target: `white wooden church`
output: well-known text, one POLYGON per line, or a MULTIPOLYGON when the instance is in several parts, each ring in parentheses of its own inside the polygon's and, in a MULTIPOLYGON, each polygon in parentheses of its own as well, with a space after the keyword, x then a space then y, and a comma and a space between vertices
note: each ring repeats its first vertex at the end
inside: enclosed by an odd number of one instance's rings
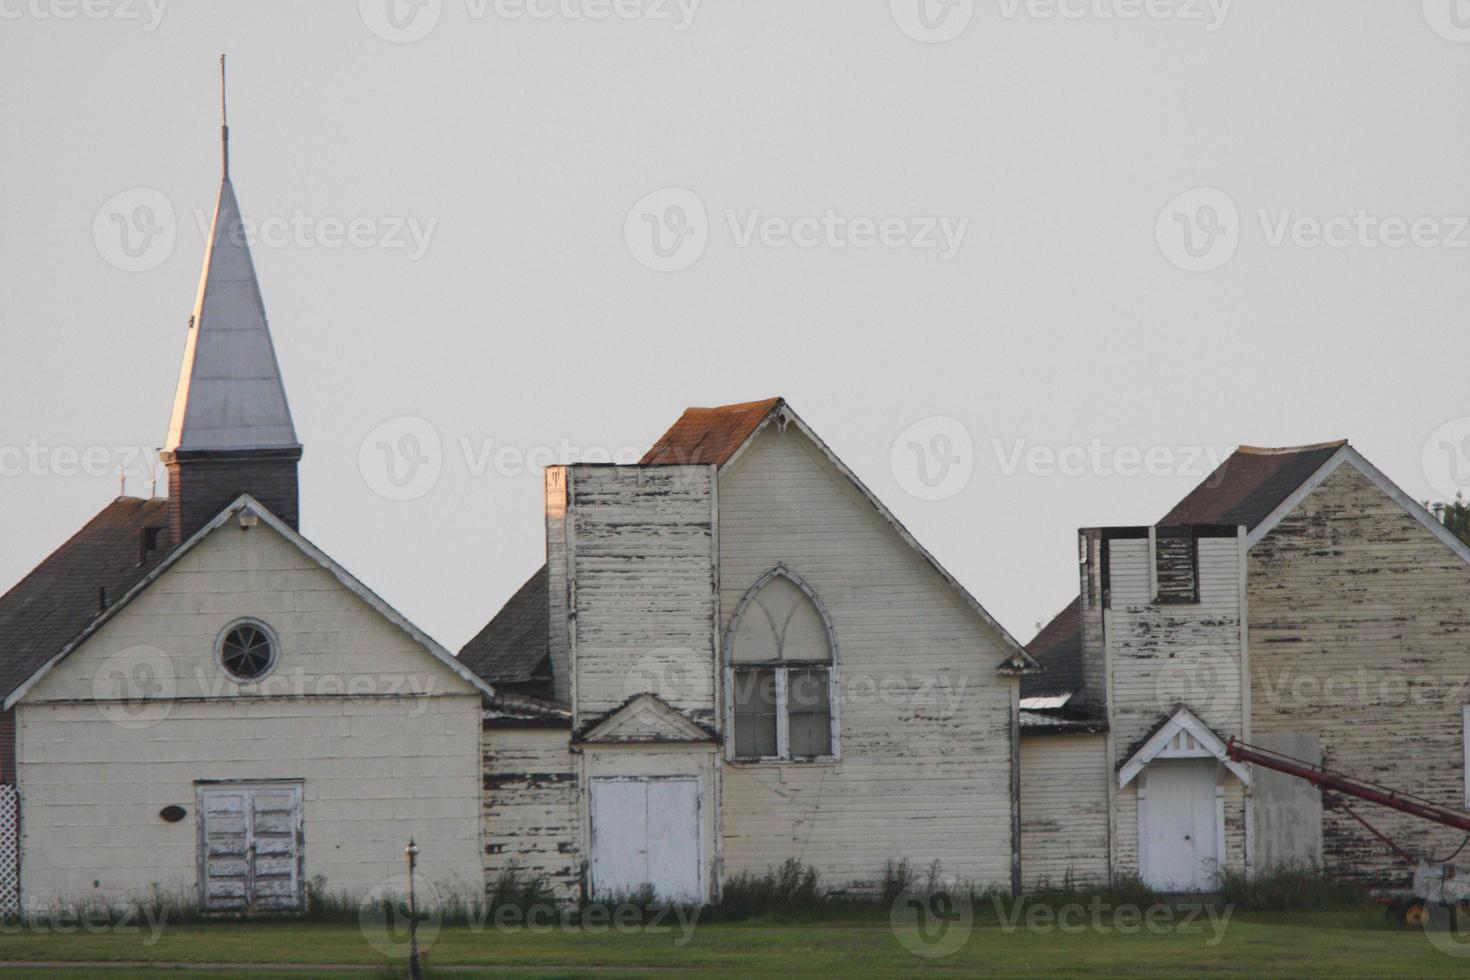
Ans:
POLYGON ((1082 530, 1079 599, 1025 649, 939 564, 782 398, 684 412, 637 465, 565 465, 545 471, 545 562, 455 656, 302 536, 296 477, 302 456, 226 160, 164 451, 167 497, 114 499, 0 600, 0 910, 139 902, 161 892, 224 913, 301 909, 310 884, 356 899, 399 879, 409 837, 418 842, 420 877, 435 899, 474 899, 507 870, 542 879, 566 901, 653 890, 665 900, 716 901, 726 879, 798 858, 833 888, 874 892, 889 861, 939 862, 950 880, 1019 890, 1052 880, 1100 881, 1134 873, 1167 890, 1209 890, 1221 868, 1251 871, 1303 860, 1388 885, 1398 873, 1317 796, 1270 783, 1224 757, 1224 739, 1252 733, 1318 759, 1361 758, 1425 796, 1469 795, 1470 708, 1447 696, 1427 705, 1274 702, 1259 670, 1450 670, 1470 656, 1470 552, 1346 444, 1242 452, 1156 526, 1082 530), (1221 679, 1222 689, 1161 698, 1162 680, 1181 667, 1221 679), (1392 636, 1399 645, 1387 661, 1356 637, 1392 636), (1408 766, 1397 748, 1411 737, 1425 752, 1408 766))
POLYGON ((726 876, 800 858, 838 887, 874 888, 887 860, 940 861, 951 876, 985 882, 1019 882, 1017 698, 1028 656, 781 399, 686 412, 638 465, 557 466, 546 471, 546 563, 456 658, 302 536, 296 477, 301 454, 226 160, 163 456, 169 476, 167 498, 116 498, 0 600, 0 804, 0 890, 10 907, 134 902, 160 891, 220 912, 299 908, 313 879, 330 893, 361 896, 402 872, 405 841, 418 841, 421 876, 439 897, 475 898, 507 866, 544 877, 566 899, 653 889, 665 899, 712 900, 726 876))

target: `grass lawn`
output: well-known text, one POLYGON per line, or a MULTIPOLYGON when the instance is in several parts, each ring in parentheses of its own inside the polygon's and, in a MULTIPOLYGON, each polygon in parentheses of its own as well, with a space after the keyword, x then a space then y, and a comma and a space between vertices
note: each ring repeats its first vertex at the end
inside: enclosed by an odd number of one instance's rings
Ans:
MULTIPOLYGON (((1185 925, 1179 917, 1168 931, 1124 931, 1105 922, 1097 930, 1086 916, 1068 923, 1073 932, 1061 932, 1052 922, 1010 929, 999 924, 993 911, 976 915, 973 928, 953 924, 938 946, 927 946, 911 932, 896 932, 886 914, 858 914, 826 923, 698 923, 688 932, 675 923, 665 931, 626 927, 594 933, 580 928, 443 926, 427 945, 429 976, 484 977, 634 977, 663 972, 724 976, 778 975, 899 976, 920 972, 1014 976, 1248 976, 1419 977, 1470 972, 1470 960, 1445 953, 1423 933, 1392 926, 1376 908, 1345 911, 1286 913, 1236 913, 1223 923, 1203 917, 1185 925), (908 946, 929 950, 957 947, 941 956, 917 956, 908 946)), ((396 964, 367 941, 356 922, 214 923, 166 926, 154 941, 145 927, 135 934, 18 931, 0 935, 0 964, 70 960, 72 967, 8 967, 4 977, 215 978, 279 976, 313 964, 316 968, 297 975, 317 977, 402 977, 401 958, 396 964), (214 964, 266 964, 250 969, 214 964)))

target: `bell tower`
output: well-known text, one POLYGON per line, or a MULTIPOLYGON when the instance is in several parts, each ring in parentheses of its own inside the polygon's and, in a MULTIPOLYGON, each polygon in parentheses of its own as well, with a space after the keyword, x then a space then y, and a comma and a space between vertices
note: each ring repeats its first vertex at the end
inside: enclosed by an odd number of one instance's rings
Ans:
POLYGON ((187 339, 168 434, 161 456, 168 472, 170 525, 175 542, 184 540, 242 493, 249 493, 293 529, 299 524, 298 465, 303 447, 298 443, 229 169, 227 117, 224 112, 224 60, 221 56, 222 138, 222 178, 187 339))

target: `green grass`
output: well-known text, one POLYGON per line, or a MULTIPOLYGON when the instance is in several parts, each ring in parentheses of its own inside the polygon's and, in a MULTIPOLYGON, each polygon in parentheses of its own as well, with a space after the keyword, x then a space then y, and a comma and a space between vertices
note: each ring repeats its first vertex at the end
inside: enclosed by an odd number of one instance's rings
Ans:
MULTIPOLYGON (((1122 932, 1101 919, 1105 930, 1097 933, 1084 916, 1081 934, 1065 934, 1054 928, 1006 930, 993 910, 981 906, 968 933, 952 925, 964 942, 951 954, 924 959, 905 949, 884 911, 851 912, 824 923, 752 921, 697 924, 687 937, 677 925, 665 932, 642 926, 594 933, 584 930, 445 926, 427 947, 432 976, 630 977, 696 971, 709 976, 898 976, 917 972, 1045 977, 1090 975, 1159 977, 1202 974, 1219 977, 1260 975, 1418 977, 1468 971, 1470 961, 1443 954, 1421 932, 1401 930, 1372 906, 1340 910, 1233 914, 1220 932, 1203 916, 1192 924, 1198 931, 1122 932)), ((6 970, 5 977, 216 978, 281 976, 283 969, 96 969, 81 962, 316 964, 359 967, 358 971, 322 970, 303 975, 317 977, 401 977, 401 969, 366 941, 356 922, 242 923, 171 925, 152 943, 147 934, 63 934, 29 931, 0 935, 0 962, 72 960, 80 965, 68 969, 6 970)))

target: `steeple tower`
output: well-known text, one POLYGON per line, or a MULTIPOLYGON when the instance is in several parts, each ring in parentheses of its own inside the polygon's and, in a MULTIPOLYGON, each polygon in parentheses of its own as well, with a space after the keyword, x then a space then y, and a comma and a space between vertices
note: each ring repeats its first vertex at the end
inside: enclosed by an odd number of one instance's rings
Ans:
POLYGON ((222 178, 189 330, 167 439, 161 455, 169 473, 169 515, 175 542, 193 533, 238 496, 247 491, 294 529, 299 519, 297 465, 303 450, 296 436, 239 208, 229 173, 228 128, 224 102, 224 59, 221 55, 222 136, 222 178))

